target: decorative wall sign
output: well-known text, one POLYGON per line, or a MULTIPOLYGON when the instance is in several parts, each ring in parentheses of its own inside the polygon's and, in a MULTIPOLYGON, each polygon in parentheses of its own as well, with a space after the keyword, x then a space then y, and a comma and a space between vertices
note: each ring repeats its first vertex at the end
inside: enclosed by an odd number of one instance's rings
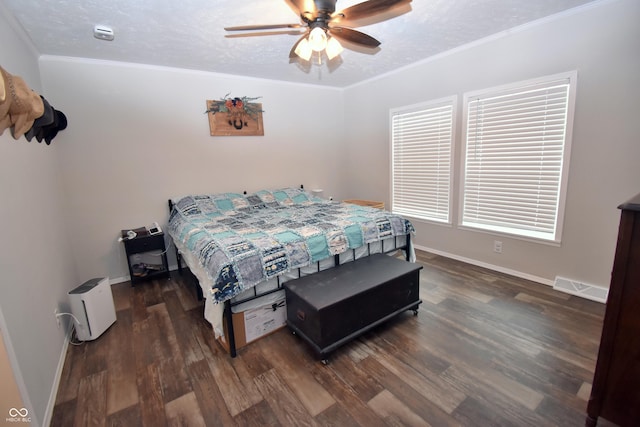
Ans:
POLYGON ((206 112, 208 115, 211 136, 260 136, 264 135, 262 115, 262 104, 253 102, 261 97, 237 97, 231 98, 228 94, 220 100, 206 100, 207 108, 206 112))

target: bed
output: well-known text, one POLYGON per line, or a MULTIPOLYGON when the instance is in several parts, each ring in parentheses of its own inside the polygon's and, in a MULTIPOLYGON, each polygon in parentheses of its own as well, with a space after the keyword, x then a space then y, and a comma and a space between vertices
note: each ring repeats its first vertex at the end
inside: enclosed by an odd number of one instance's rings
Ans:
MULTIPOLYGON (((201 293, 205 300, 204 317, 212 326, 216 338, 224 335, 223 318, 227 318, 227 327, 232 327, 231 312, 245 308, 254 301, 266 298, 282 291, 282 284, 288 280, 317 272, 376 253, 394 253, 402 249, 408 262, 416 260, 410 238, 415 229, 410 221, 398 215, 379 209, 323 199, 305 191, 302 187, 260 191, 251 194, 225 193, 206 195, 191 195, 169 200, 170 215, 167 230, 176 249, 179 271, 183 260, 198 280, 201 293)), ((228 333, 231 357, 236 354, 232 328, 228 333)))

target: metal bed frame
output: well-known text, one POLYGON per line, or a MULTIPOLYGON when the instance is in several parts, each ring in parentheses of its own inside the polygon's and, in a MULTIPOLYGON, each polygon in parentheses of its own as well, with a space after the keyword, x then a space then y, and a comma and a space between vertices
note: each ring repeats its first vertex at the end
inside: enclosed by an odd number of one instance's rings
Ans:
MULTIPOLYGON (((239 300, 229 299, 224 302, 223 316, 226 321, 230 356, 234 359, 237 355, 237 351, 235 341, 234 329, 232 319, 232 308, 236 306, 279 291, 283 288, 280 276, 276 276, 277 284, 275 288, 259 292, 256 285, 252 289, 253 295, 239 300)), ((398 245, 398 235, 393 238, 394 243, 393 248, 385 251, 385 240, 380 240, 381 248, 381 252, 385 254, 399 250, 404 250, 406 260, 410 262, 410 251, 411 233, 406 233, 404 245, 398 245)), ((174 244, 175 251, 178 269, 179 274, 182 276, 182 257, 177 246, 174 244)), ((198 301, 204 299, 202 288, 198 282, 196 289, 198 301)), ((334 263, 333 268, 340 266, 340 254, 333 255, 334 263)), ((174 204, 172 200, 168 199, 169 214, 171 214, 174 204)), ((367 243, 367 256, 371 256, 371 244, 367 243)), ((297 268, 298 278, 303 276, 301 268, 297 268)), ((320 271, 320 262, 318 260, 316 273, 320 271)), ((353 260, 356 259, 355 249, 352 249, 353 253, 353 260)))

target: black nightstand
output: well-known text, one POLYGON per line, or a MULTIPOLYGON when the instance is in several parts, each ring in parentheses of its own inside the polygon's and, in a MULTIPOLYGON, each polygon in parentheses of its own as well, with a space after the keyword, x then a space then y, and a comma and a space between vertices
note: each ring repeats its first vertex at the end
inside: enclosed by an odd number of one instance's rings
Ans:
MULTIPOLYGON (((132 287, 137 283, 155 278, 164 277, 169 277, 169 271, 165 245, 164 234, 160 233, 152 235, 142 235, 139 233, 135 238, 123 240, 126 254, 128 267, 131 279, 132 287)), ((126 235, 127 230, 123 230, 123 235, 126 235)))

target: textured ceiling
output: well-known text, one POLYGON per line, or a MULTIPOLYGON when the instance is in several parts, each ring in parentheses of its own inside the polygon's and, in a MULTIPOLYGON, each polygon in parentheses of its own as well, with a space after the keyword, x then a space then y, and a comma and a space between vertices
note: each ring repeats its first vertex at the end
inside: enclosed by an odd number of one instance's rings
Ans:
MULTIPOLYGON (((290 49, 300 36, 288 34, 229 38, 222 27, 241 25, 298 23, 299 19, 284 0, 108 0, 0 0, 23 27, 41 54, 100 59, 174 67, 294 82, 344 87, 363 81, 499 32, 588 3, 595 0, 412 0, 410 10, 383 22, 359 26, 358 30, 370 35, 383 43, 375 53, 365 53, 346 49, 335 63, 304 67, 289 61, 290 49), (115 31, 115 41, 102 41, 92 37, 95 24, 110 26, 115 31)), ((341 10, 362 0, 338 0, 336 9, 341 10)))

